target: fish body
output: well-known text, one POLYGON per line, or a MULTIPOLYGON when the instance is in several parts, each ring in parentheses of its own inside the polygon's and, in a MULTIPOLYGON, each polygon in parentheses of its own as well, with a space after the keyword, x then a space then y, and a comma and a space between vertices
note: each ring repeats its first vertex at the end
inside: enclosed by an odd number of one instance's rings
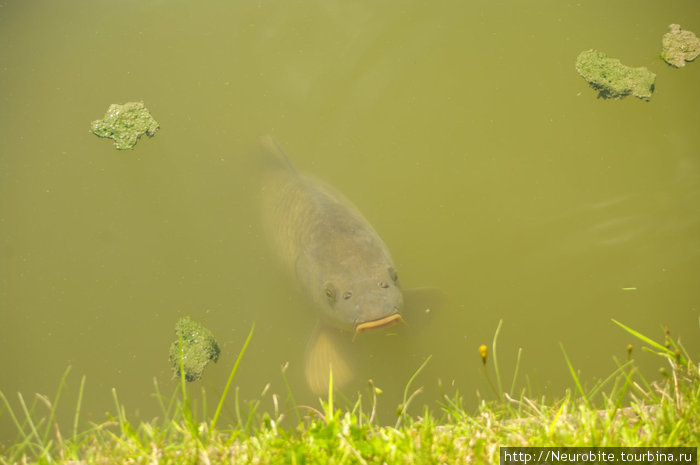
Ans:
MULTIPOLYGON (((387 247, 377 233, 354 205, 336 190, 319 180, 298 172, 275 140, 269 136, 262 139, 263 146, 274 160, 264 179, 262 190, 262 212, 264 228, 272 247, 288 271, 295 279, 315 310, 322 326, 357 333, 401 320, 403 297, 394 263, 387 247)), ((339 368, 344 362, 337 357, 328 343, 328 335, 314 339, 322 342, 318 348, 313 344, 307 357, 307 377, 317 378, 317 370, 328 371, 327 363, 333 365, 333 378, 338 385, 339 368)))
POLYGON ((269 172, 263 187, 263 218, 266 232, 273 247, 287 269, 296 279, 302 290, 318 313, 320 319, 328 325, 342 330, 359 332, 381 324, 388 319, 395 322, 400 316, 403 300, 394 263, 387 247, 376 232, 355 206, 341 194, 323 182, 296 171, 275 141, 267 139, 265 143, 280 159, 279 167, 269 172))

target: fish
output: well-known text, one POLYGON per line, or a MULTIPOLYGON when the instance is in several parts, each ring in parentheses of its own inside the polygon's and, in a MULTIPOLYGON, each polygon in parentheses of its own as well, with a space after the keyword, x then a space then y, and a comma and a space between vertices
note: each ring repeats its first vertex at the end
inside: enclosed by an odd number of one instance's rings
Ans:
POLYGON ((333 331, 349 333, 353 339, 359 334, 402 321, 403 294, 394 262, 387 246, 354 204, 338 191, 322 181, 297 171, 280 145, 272 136, 263 136, 260 143, 271 160, 264 176, 261 191, 261 205, 263 228, 271 247, 288 273, 296 281, 317 315, 318 322, 308 345, 305 360, 305 378, 312 392, 319 394, 328 389, 331 373, 333 387, 340 388, 352 379, 352 371, 335 346, 333 331))

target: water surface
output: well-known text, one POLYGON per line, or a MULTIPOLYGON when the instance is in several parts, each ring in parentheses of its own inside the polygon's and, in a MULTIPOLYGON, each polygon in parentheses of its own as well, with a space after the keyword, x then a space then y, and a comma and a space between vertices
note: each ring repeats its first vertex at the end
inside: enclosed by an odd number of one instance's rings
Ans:
MULTIPOLYGON (((390 422, 408 378, 429 354, 433 359, 415 383, 426 387, 419 402, 436 405, 439 378, 450 394, 457 388, 474 407, 477 390, 491 398, 476 347, 489 342, 502 318, 498 357, 508 387, 519 347, 523 349, 518 388, 560 397, 573 384, 559 346, 560 341, 585 381, 609 375, 634 341, 610 321, 614 318, 660 340, 667 324, 694 357, 699 357, 700 259, 700 153, 697 140, 700 62, 677 71, 660 61, 661 38, 671 22, 700 33, 700 11, 693 0, 639 6, 638 2, 297 1, 284 2, 4 1, 0 10, 0 387, 13 400, 15 391, 53 393, 63 371, 72 365, 62 413, 69 420, 82 374, 87 380, 82 418, 100 422, 114 409, 110 389, 115 387, 128 411, 148 419, 160 413, 151 395, 154 376, 166 393, 175 389, 166 357, 177 317, 188 315, 210 327, 220 341, 223 354, 200 383, 212 399, 218 396, 253 320, 257 331, 235 381, 243 399, 255 399, 268 381, 273 392, 286 393, 279 367, 289 361, 288 377, 298 403, 316 403, 303 381, 303 353, 316 320, 305 301, 268 253, 259 222, 255 144, 260 134, 274 133, 299 169, 329 182, 355 202, 391 249, 404 288, 433 286, 446 295, 443 307, 408 318, 410 325, 367 335, 349 346, 358 374, 346 394, 365 389, 368 377, 385 391, 380 421, 390 422), (577 54, 594 47, 633 66, 646 66, 658 75, 652 101, 600 99, 573 70, 577 54), (161 125, 160 133, 123 153, 87 132, 91 121, 102 117, 109 104, 142 99, 161 125)), ((635 357, 650 380, 658 378, 659 359, 635 349, 635 357)), ((10 418, 0 410, 0 439, 14 438, 10 418)))

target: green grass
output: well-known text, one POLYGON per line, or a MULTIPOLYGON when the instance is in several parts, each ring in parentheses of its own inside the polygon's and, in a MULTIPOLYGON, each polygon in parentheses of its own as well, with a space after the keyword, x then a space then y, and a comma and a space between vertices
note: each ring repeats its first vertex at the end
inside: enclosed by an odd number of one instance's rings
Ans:
MULTIPOLYGON (((82 431, 78 429, 85 378, 81 382, 72 429, 65 437, 55 423, 55 415, 68 372, 62 378, 55 398, 36 396, 29 405, 21 394, 14 404, 0 391, 0 417, 8 417, 18 431, 15 443, 0 449, 0 463, 258 463, 336 463, 340 464, 423 463, 498 463, 500 446, 681 446, 696 445, 700 436, 700 372, 683 347, 667 335, 663 345, 616 321, 619 327, 645 344, 644 349, 656 354, 665 367, 666 376, 662 382, 649 383, 637 370, 631 355, 607 377, 586 390, 565 351, 563 355, 570 370, 575 388, 553 402, 513 392, 520 359, 519 353, 510 392, 504 392, 495 354, 500 323, 493 341, 492 367, 498 383, 490 383, 496 395, 495 401, 481 401, 476 411, 467 411, 460 393, 444 394, 439 408, 433 410, 423 407, 419 414, 408 414, 409 406, 416 411, 415 400, 420 388, 410 392, 430 358, 426 359, 407 382, 395 426, 379 426, 374 420, 381 391, 370 379, 369 406, 361 393, 350 407, 339 408, 334 404, 332 376, 326 401, 321 400, 319 408, 296 405, 283 368, 282 373, 288 393, 284 401, 272 393, 272 411, 259 411, 260 403, 270 390, 266 387, 258 400, 241 405, 237 389, 233 402, 236 415, 224 422, 221 412, 239 364, 252 337, 252 329, 237 359, 213 416, 207 416, 207 401, 204 393, 196 407, 184 379, 172 397, 162 395, 158 385, 154 384, 156 398, 162 411, 161 419, 138 423, 130 421, 116 391, 112 390, 115 411, 105 423, 91 425, 82 431)), ((487 351, 483 345, 479 350, 487 378, 487 351)))

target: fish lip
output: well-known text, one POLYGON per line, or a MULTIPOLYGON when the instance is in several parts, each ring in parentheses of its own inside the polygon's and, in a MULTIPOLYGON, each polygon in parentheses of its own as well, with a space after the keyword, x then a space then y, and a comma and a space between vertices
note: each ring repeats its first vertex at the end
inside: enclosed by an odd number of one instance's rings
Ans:
POLYGON ((372 329, 387 326, 395 322, 399 321, 403 322, 404 321, 400 313, 396 312, 388 316, 377 319, 364 322, 355 325, 355 336, 360 333, 372 329))

